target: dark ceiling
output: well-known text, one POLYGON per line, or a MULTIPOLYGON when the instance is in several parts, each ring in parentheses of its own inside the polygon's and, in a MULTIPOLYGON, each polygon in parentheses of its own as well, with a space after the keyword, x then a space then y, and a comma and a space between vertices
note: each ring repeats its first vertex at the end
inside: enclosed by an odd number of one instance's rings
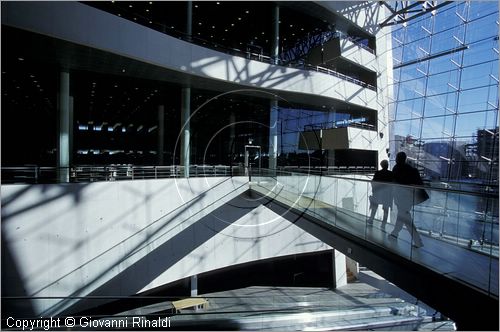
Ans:
MULTIPOLYGON (((193 127, 203 143, 203 132, 210 136, 212 128, 219 128, 227 122, 231 112, 236 111, 238 121, 252 120, 267 125, 270 93, 256 91, 240 93, 232 93, 216 99, 211 99, 221 93, 241 89, 240 85, 186 75, 121 56, 7 26, 2 26, 2 144, 3 164, 54 164, 53 154, 57 140, 57 99, 60 69, 68 68, 71 73, 71 94, 74 98, 75 148, 91 148, 94 144, 106 149, 120 149, 120 144, 134 150, 146 146, 155 147, 157 137, 158 105, 165 104, 168 141, 174 142, 180 129, 180 90, 182 85, 187 79, 193 88, 191 110, 210 100, 204 111, 197 114, 193 127), (78 133, 79 125, 100 128, 100 132, 78 133), (119 135, 126 132, 128 137, 125 141, 119 135)), ((255 45, 263 45, 263 52, 270 48, 271 18, 273 2, 193 2, 193 36, 199 36, 195 43, 209 42, 206 38, 226 43, 226 47, 236 47, 253 41, 255 45)), ((173 35, 182 34, 182 27, 185 23, 186 2, 108 2, 90 2, 89 4, 134 20, 133 12, 140 12, 145 15, 135 17, 138 23, 151 25, 173 35)), ((293 42, 307 34, 326 28, 325 22, 316 20, 286 7, 281 7, 280 12, 281 21, 280 32, 282 42, 293 42)), ((316 109, 324 112, 332 106, 343 108, 342 104, 334 105, 330 98, 283 93, 282 107, 316 109)))
MULTIPOLYGON (((265 55, 269 55, 272 47, 271 42, 273 31, 273 9, 276 4, 272 1, 192 1, 192 38, 201 45, 217 44, 221 47, 246 50, 247 46, 251 45, 254 51, 261 51, 265 55)), ((187 11, 188 1, 140 1, 136 2, 118 1, 83 2, 84 3, 165 33, 180 37, 186 37, 187 11)), ((279 16, 280 20, 279 24, 280 46, 283 51, 289 48, 309 34, 328 30, 330 27, 326 20, 318 19, 292 9, 282 3, 280 7, 279 16)), ((309 6, 314 6, 313 2, 309 2, 309 6)))

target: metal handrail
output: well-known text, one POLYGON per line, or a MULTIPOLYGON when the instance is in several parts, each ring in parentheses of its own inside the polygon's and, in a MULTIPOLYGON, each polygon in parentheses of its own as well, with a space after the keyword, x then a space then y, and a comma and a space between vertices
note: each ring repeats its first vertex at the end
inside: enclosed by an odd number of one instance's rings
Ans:
MULTIPOLYGON (((391 186, 412 189, 420 189, 436 191, 459 194, 470 195, 491 198, 499 198, 498 193, 484 192, 478 192, 447 188, 432 187, 432 183, 421 185, 408 185, 396 183, 383 182, 391 186)), ((271 174, 279 172, 283 173, 287 173, 293 176, 294 175, 298 176, 302 175, 309 175, 322 176, 344 180, 359 181, 361 182, 372 183, 372 179, 355 178, 329 174, 323 175, 312 174, 299 172, 294 172, 278 169, 261 169, 267 171, 271 174)), ((273 177, 275 176, 269 175, 263 175, 273 177)))

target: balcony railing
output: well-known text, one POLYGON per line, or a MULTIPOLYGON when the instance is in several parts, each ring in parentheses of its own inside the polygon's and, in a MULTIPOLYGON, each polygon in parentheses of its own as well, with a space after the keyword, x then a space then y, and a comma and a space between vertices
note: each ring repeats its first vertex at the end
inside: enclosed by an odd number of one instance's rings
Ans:
POLYGON ((498 204, 498 192, 475 192, 447 189, 432 184, 427 186, 408 186, 389 183, 383 183, 385 194, 393 198, 387 224, 381 222, 383 211, 380 205, 371 224, 369 217, 371 209, 372 182, 368 177, 349 175, 322 176, 278 170, 254 170, 250 186, 262 194, 325 223, 343 230, 366 241, 371 242, 410 260, 453 278, 457 279, 479 288, 494 296, 498 296, 499 217, 498 204), (397 199, 404 196, 410 199, 410 227, 406 226, 399 233, 398 238, 392 238, 388 235, 393 231, 397 218, 397 199), (431 198, 419 204, 416 203, 416 192, 423 188, 431 198), (407 231, 414 226, 423 243, 423 247, 417 248, 413 244, 418 234, 407 231))

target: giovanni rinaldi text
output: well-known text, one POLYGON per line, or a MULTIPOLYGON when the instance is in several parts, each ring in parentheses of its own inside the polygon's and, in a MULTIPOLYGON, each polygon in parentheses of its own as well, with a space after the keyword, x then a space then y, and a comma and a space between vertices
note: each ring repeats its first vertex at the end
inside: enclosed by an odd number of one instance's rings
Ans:
POLYGON ((91 328, 93 329, 98 328, 102 329, 111 328, 115 329, 120 328, 170 328, 171 324, 170 317, 147 318, 142 316, 103 318, 95 318, 85 316, 81 317, 68 317, 46 318, 42 317, 34 319, 17 319, 9 316, 6 321, 6 327, 20 329, 23 331, 30 331, 43 329, 47 331, 51 329, 57 329, 66 327, 91 328))

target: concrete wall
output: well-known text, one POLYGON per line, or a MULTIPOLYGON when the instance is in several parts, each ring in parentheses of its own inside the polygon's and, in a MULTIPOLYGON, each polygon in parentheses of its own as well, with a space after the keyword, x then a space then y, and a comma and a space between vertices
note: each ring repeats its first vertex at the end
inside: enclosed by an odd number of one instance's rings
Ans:
POLYGON ((2 185, 2 284, 3 296, 64 297, 60 299, 30 301, 27 313, 48 316, 64 312, 68 314, 96 304, 67 298, 69 296, 125 296, 135 294, 179 279, 215 269, 265 258, 329 249, 329 247, 265 207, 260 202, 246 196, 248 177, 235 178, 205 178, 146 180, 88 183, 84 184, 16 185, 2 185))
POLYGON ((351 41, 345 38, 340 38, 339 42, 340 44, 340 52, 341 56, 349 60, 359 64, 373 71, 377 71, 376 60, 376 56, 368 51, 359 46, 351 41))
POLYGON ((379 25, 385 18, 388 14, 388 10, 377 2, 369 1, 317 1, 316 3, 328 10, 349 20, 354 25, 364 30, 375 37, 376 41, 376 53, 374 58, 372 54, 364 58, 358 56, 360 62, 368 68, 377 72, 377 91, 376 98, 377 122, 377 130, 379 135, 370 143, 371 147, 366 149, 376 149, 378 152, 378 160, 389 159, 387 151, 389 147, 389 103, 394 100, 392 82, 393 78, 392 67, 392 45, 391 32, 390 28, 381 29, 379 25))
POLYGON ((376 93, 370 90, 331 75, 273 65, 226 54, 185 42, 116 16, 76 2, 8 2, 2 4, 2 24, 20 28, 124 56, 186 74, 237 83, 245 87, 259 87, 275 92, 283 91, 319 95, 343 101, 347 100, 351 103, 372 109, 376 108, 376 93))

